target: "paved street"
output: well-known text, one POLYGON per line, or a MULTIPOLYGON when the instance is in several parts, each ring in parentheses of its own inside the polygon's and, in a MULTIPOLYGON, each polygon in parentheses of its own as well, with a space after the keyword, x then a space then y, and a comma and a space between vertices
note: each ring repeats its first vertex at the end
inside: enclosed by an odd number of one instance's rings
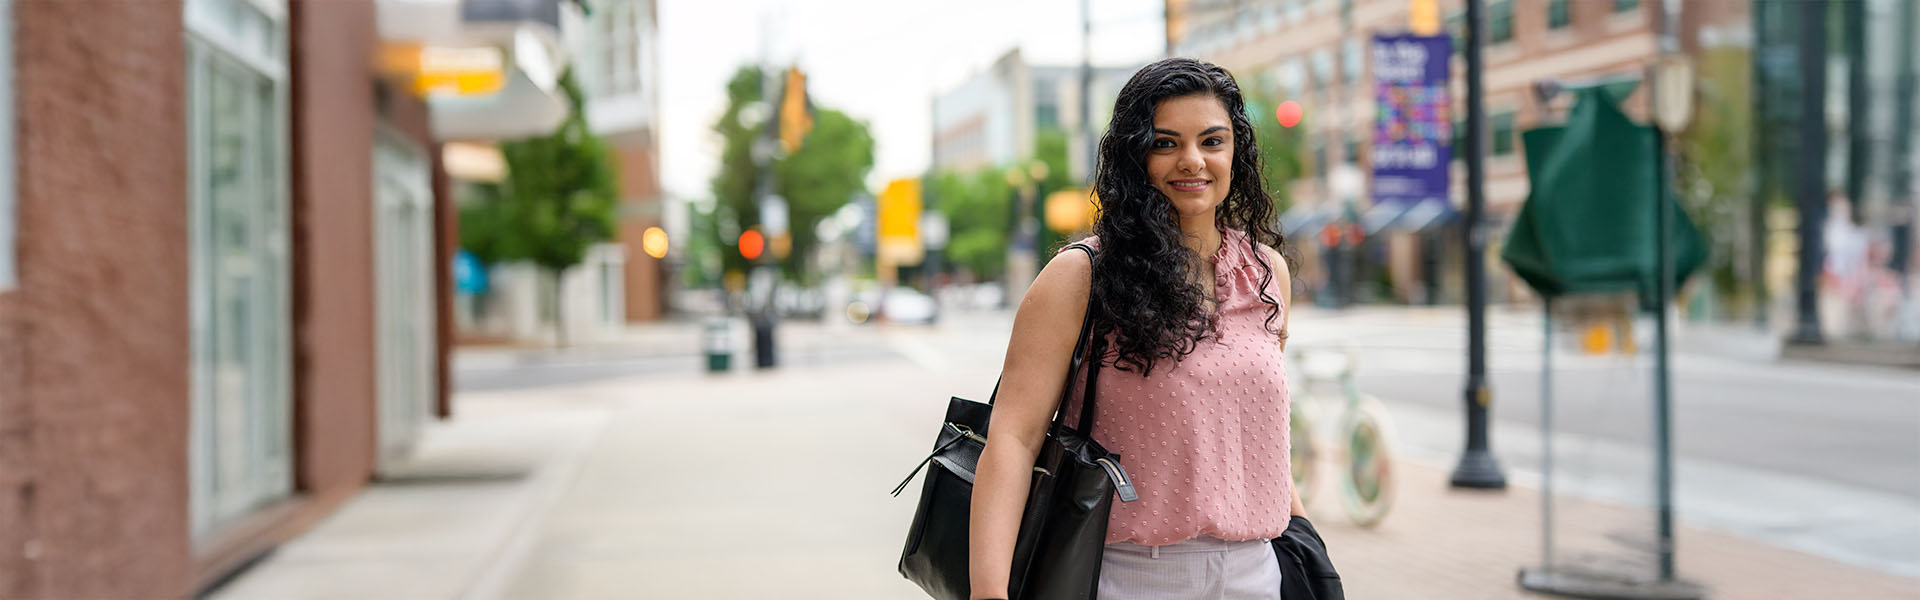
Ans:
MULTIPOLYGON (((948 394, 985 399, 1005 346, 1006 314, 956 315, 937 327, 791 327, 783 339, 811 361, 771 372, 697 373, 697 331, 664 327, 622 345, 584 346, 558 356, 490 350, 463 357, 458 375, 511 383, 458 394, 455 420, 434 425, 414 460, 217 594, 216 598, 911 598, 918 591, 892 571, 915 501, 885 495, 924 453, 948 394), (528 378, 571 365, 600 375, 569 385, 530 385, 528 378), (682 360, 681 367, 617 374, 621 360, 682 360)), ((1681 574, 1713 587, 1715 598, 1841 597, 1894 598, 1919 596, 1920 503, 1898 481, 1861 485, 1877 472, 1913 472, 1920 456, 1909 449, 1920 418, 1919 374, 1684 355, 1677 362, 1681 574), (1705 396, 1728 382, 1753 382, 1737 394, 1705 396)), ((1339 516, 1329 493, 1311 505, 1354 598, 1520 598, 1513 572, 1540 557, 1540 433, 1536 425, 1537 371, 1524 362, 1540 341, 1522 317, 1496 315, 1493 360, 1497 390, 1495 447, 1514 485, 1498 495, 1450 491, 1443 483, 1460 441, 1457 317, 1429 311, 1302 312, 1296 316, 1296 348, 1325 347, 1345 338, 1363 355, 1363 387, 1388 401, 1399 431, 1401 497, 1379 530, 1358 530, 1339 516)), ((1555 486, 1561 559, 1645 565, 1651 464, 1627 420, 1644 414, 1644 378, 1602 359, 1555 358, 1562 366, 1555 486)))

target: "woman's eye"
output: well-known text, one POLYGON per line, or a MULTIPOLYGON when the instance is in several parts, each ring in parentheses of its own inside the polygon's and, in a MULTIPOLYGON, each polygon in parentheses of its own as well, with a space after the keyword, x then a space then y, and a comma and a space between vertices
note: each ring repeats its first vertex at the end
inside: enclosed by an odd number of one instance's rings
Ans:
POLYGON ((1175 145, 1173 141, 1169 139, 1162 138, 1154 140, 1151 147, 1158 149, 1171 148, 1175 145))
POLYGON ((1224 144, 1223 138, 1217 137, 1209 138, 1203 142, 1204 145, 1213 146, 1218 146, 1224 144))

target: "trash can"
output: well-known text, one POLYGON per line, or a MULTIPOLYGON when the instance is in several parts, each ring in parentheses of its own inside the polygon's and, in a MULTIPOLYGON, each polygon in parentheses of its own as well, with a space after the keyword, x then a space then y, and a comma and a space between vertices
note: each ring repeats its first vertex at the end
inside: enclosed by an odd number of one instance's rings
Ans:
POLYGON ((707 321, 704 327, 703 342, 706 358, 707 373, 723 373, 730 370, 730 361, 732 353, 729 321, 724 318, 712 318, 707 321))

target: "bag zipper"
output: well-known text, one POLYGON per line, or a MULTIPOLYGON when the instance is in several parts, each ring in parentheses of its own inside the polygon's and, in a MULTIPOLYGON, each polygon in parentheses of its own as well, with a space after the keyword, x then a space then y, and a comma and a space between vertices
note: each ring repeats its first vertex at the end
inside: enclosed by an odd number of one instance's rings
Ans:
POLYGON ((979 442, 984 445, 988 442, 985 437, 978 434, 968 427, 956 423, 948 422, 947 425, 962 436, 979 442))
POLYGON ((1124 502, 1130 502, 1138 499, 1137 491, 1127 474, 1117 461, 1107 458, 1100 458, 1095 461, 1102 465, 1115 485, 1120 500, 1124 502))

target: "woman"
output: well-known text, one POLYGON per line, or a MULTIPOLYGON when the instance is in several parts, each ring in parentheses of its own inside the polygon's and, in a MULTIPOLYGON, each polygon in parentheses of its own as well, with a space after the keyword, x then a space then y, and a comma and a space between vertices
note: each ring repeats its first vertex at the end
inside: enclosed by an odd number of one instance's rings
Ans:
POLYGON ((1088 243, 1099 251, 1094 259, 1081 252, 1058 253, 1039 274, 1018 308, 988 442, 978 466, 971 511, 971 596, 977 600, 1006 597, 1012 550, 1035 458, 1053 414, 1088 298, 1109 343, 1098 384, 1094 439, 1121 457, 1138 491, 1138 501, 1113 503, 1098 593, 1101 599, 1273 599, 1279 596, 1280 573, 1269 539, 1279 537, 1303 507, 1293 492, 1289 468, 1288 397, 1281 355, 1285 342, 1291 271, 1275 250, 1283 241, 1271 226, 1271 202, 1261 182, 1260 156, 1236 81, 1225 69, 1193 59, 1175 58, 1145 66, 1122 88, 1100 148, 1095 187, 1103 207, 1088 243))

